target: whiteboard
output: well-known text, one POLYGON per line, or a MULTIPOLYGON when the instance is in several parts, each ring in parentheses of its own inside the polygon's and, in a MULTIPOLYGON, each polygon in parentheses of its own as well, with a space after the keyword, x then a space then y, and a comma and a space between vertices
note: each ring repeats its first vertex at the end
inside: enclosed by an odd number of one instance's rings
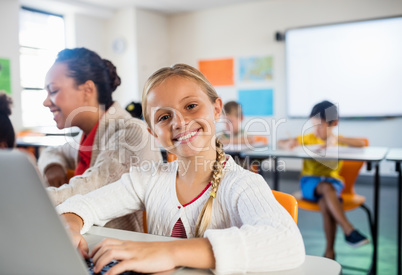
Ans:
POLYGON ((340 117, 369 117, 402 116, 402 17, 394 17, 353 22, 290 29, 285 32, 286 65, 287 114, 291 117, 305 117, 309 115, 312 108, 315 104, 323 100, 328 100, 338 105, 340 117))

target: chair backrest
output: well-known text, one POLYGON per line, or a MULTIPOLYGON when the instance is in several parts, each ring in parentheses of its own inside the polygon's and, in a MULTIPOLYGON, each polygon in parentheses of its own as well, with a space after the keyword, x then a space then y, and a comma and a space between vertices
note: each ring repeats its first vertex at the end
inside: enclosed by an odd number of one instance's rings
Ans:
POLYGON ((264 144, 268 144, 268 138, 265 136, 254 136, 254 141, 257 142, 255 143, 260 142, 264 144))
MULTIPOLYGON (((342 194, 355 194, 354 188, 354 184, 359 174, 359 172, 364 162, 358 161, 343 161, 343 164, 341 169, 339 173, 340 175, 344 180, 345 187, 342 192, 342 194)), ((365 146, 369 146, 369 142, 368 139, 364 138, 361 139, 365 141, 365 146)))
POLYGON ((272 192, 277 201, 287 210, 294 220, 297 225, 298 215, 298 203, 295 197, 289 194, 278 191, 272 190, 272 192))
POLYGON ((67 181, 68 183, 73 176, 74 178, 75 172, 75 170, 71 169, 67 169, 67 173, 66 175, 67 181))
POLYGON ((177 156, 176 155, 169 152, 166 152, 167 156, 167 162, 172 162, 176 160, 177 160, 177 156))

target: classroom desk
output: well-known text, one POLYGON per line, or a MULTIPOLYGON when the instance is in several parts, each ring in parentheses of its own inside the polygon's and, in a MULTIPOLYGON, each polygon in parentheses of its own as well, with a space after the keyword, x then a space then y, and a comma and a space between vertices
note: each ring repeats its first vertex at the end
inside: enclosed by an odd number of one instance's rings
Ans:
POLYGON ((72 136, 60 135, 51 135, 49 136, 30 136, 18 137, 16 141, 17 148, 18 147, 33 147, 35 151, 34 153, 36 158, 40 157, 39 156, 39 151, 41 147, 53 147, 65 144, 65 143, 73 141, 78 143, 76 144, 79 145, 79 141, 74 141, 74 137, 72 136))
POLYGON ((401 260, 402 254, 402 172, 401 168, 402 158, 402 148, 392 148, 394 149, 390 149, 386 157, 386 160, 390 161, 394 161, 396 165, 395 168, 398 173, 398 211, 397 209, 398 215, 398 230, 397 228, 398 235, 397 239, 398 239, 397 265, 397 274, 400 275, 402 274, 401 260))
POLYGON ((266 143, 260 142, 254 142, 256 143, 248 144, 231 144, 223 145, 223 148, 226 154, 232 155, 236 155, 240 156, 241 153, 248 150, 252 150, 264 148, 264 149, 269 147, 268 146, 266 143))
POLYGON ((274 159, 273 172, 273 189, 278 190, 279 178, 279 172, 277 168, 279 158, 309 159, 326 160, 330 160, 334 159, 339 160, 362 161, 366 162, 367 170, 371 170, 373 165, 375 170, 374 177, 374 189, 373 194, 374 198, 373 202, 374 206, 373 213, 374 216, 373 221, 373 251, 371 273, 376 274, 377 272, 378 240, 378 225, 379 189, 380 182, 379 171, 379 162, 385 158, 388 148, 384 147, 370 147, 372 146, 360 148, 340 147, 336 150, 332 150, 317 152, 312 151, 314 150, 305 150, 301 147, 298 147, 292 150, 283 150, 279 149, 275 150, 271 149, 261 150, 250 150, 241 152, 241 156, 259 160, 270 158, 274 159))
MULTIPOLYGON (((276 274, 281 275, 320 275, 324 274, 329 275, 337 275, 341 274, 341 265, 335 261, 322 257, 307 255, 304 263, 297 268, 285 271, 275 272, 269 272, 253 273, 251 274, 268 275, 276 274)), ((101 240, 104 238, 113 238, 136 241, 168 241, 176 239, 174 238, 154 235, 108 228, 93 226, 84 236, 88 243, 90 249, 101 240)), ((179 268, 168 274, 185 274, 200 275, 213 274, 211 270, 207 269, 201 269, 179 268)))

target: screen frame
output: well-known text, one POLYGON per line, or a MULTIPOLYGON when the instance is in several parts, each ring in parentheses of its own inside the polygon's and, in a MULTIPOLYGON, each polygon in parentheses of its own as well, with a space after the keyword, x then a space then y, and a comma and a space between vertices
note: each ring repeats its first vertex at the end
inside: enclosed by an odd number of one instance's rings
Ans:
MULTIPOLYGON (((329 27, 338 26, 357 23, 367 23, 375 21, 393 19, 402 19, 402 14, 400 15, 395 15, 391 16, 370 18, 366 19, 352 20, 337 22, 318 24, 301 26, 299 27, 293 27, 285 29, 284 34, 284 42, 287 43, 288 32, 297 30, 314 29, 324 27, 329 27)), ((285 87, 286 95, 285 93, 286 105, 286 113, 288 118, 297 119, 304 119, 309 117, 310 110, 307 110, 306 115, 290 115, 290 105, 289 82, 288 53, 288 49, 285 43, 285 87)), ((401 110, 399 114, 393 114, 373 115, 356 116, 348 115, 342 115, 341 111, 339 115, 339 119, 352 120, 378 120, 392 118, 402 118, 402 105, 401 110)), ((338 102, 333 102, 337 105, 338 105, 338 102)))

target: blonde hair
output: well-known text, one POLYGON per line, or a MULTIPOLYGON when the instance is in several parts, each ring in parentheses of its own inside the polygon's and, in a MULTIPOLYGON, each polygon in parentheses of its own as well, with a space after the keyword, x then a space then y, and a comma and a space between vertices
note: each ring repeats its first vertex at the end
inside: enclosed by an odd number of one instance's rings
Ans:
MULTIPOLYGON (((149 127, 152 129, 147 112, 147 95, 151 90, 162 83, 166 80, 172 77, 182 77, 196 82, 207 95, 213 104, 219 97, 213 86, 206 78, 203 74, 193 67, 185 64, 176 64, 170 67, 165 67, 160 69, 151 75, 146 82, 143 90, 142 99, 143 116, 149 127)), ((212 215, 212 208, 213 200, 216 196, 217 191, 223 175, 223 168, 225 160, 225 156, 222 143, 216 138, 216 153, 217 151, 216 159, 213 166, 213 171, 211 183, 211 192, 208 200, 202 209, 196 223, 194 237, 202 237, 205 231, 210 223, 212 215)))
POLYGON ((212 216, 212 212, 213 200, 216 196, 218 189, 220 183, 222 179, 223 173, 224 164, 226 159, 225 154, 222 147, 224 147, 217 137, 216 139, 216 153, 217 151, 216 159, 213 166, 213 173, 211 183, 211 192, 209 197, 206 203, 203 207, 197 220, 194 236, 197 237, 203 237, 204 234, 207 228, 210 223, 212 216))

